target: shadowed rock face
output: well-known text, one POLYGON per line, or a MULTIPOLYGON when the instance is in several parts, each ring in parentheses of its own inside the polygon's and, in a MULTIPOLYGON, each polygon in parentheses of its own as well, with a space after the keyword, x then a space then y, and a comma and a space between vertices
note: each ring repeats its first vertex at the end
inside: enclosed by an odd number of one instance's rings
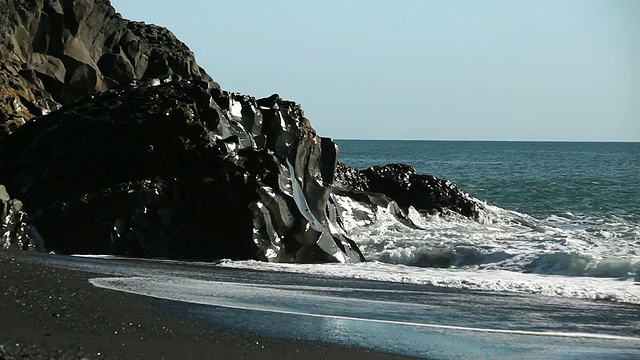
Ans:
POLYGON ((0 117, 0 136, 9 133, 31 118, 56 109, 59 104, 67 104, 91 94, 117 87, 135 80, 156 78, 189 79, 209 82, 214 87, 218 86, 196 63, 193 53, 168 30, 161 27, 123 19, 113 8, 108 0, 0 0, 0 55, 4 63, 3 74, 7 68, 12 72, 11 76, 0 76, 0 117))
POLYGON ((86 98, 24 125, 0 143, 0 183, 5 184, 13 196, 22 200, 29 212, 31 225, 46 241, 47 249, 62 253, 96 253, 151 257, 206 259, 226 258, 308 262, 321 261, 363 261, 356 245, 340 232, 328 200, 337 159, 336 145, 329 139, 318 137, 298 105, 275 96, 260 100, 211 88, 207 83, 171 82, 160 85, 158 81, 136 85, 86 98))

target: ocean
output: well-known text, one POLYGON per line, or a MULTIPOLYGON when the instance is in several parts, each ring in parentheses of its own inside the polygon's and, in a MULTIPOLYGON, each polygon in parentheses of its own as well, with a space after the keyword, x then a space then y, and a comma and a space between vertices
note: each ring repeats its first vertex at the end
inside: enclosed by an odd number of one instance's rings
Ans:
POLYGON ((632 222, 637 226, 640 219, 640 143, 529 142, 449 141, 390 141, 368 140, 338 140, 341 161, 356 168, 366 168, 371 166, 398 162, 413 165, 418 172, 448 179, 473 196, 495 206, 543 219, 553 216, 582 216, 591 220, 608 222, 615 217, 632 222))
POLYGON ((412 165, 417 171, 453 181, 464 191, 488 205, 478 220, 474 220, 455 215, 429 216, 410 209, 409 215, 422 229, 410 228, 399 222, 385 209, 380 208, 375 223, 363 225, 355 219, 345 219, 346 232, 359 246, 370 263, 355 265, 308 265, 262 264, 250 262, 228 262, 224 266, 316 273, 338 276, 501 292, 515 292, 640 304, 640 143, 524 142, 343 140, 336 140, 340 150, 340 161, 357 168, 400 162, 412 165))

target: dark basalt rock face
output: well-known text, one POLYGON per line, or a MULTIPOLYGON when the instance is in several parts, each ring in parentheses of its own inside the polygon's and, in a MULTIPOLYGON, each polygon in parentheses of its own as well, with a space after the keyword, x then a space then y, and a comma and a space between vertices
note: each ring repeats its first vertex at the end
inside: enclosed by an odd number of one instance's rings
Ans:
POLYGON ((462 191, 452 182, 444 179, 440 179, 430 175, 417 174, 415 168, 406 164, 390 164, 382 166, 374 166, 364 170, 355 169, 341 163, 337 165, 335 186, 337 192, 350 197, 364 198, 359 193, 365 192, 382 193, 394 200, 401 208, 406 209, 411 206, 420 211, 431 213, 451 211, 470 217, 477 217, 482 205, 477 201, 462 191))
POLYGON ((113 8, 108 0, 0 0, 0 54, 3 64, 3 74, 0 78, 0 131, 0 137, 12 131, 34 116, 38 116, 91 94, 117 87, 135 80, 156 78, 187 79, 209 82, 213 87, 219 87, 196 63, 193 53, 168 30, 161 27, 123 19, 113 8), (5 71, 11 72, 11 76, 6 76, 5 71))
POLYGON ((207 83, 155 81, 89 97, 23 125, 0 143, 0 180, 15 198, 21 199, 30 216, 30 225, 45 241, 47 249, 60 253, 94 253, 209 260, 223 258, 310 262, 319 261, 364 261, 356 245, 340 232, 329 200, 338 150, 332 140, 318 137, 298 105, 281 99, 277 96, 261 100, 212 88, 207 83))

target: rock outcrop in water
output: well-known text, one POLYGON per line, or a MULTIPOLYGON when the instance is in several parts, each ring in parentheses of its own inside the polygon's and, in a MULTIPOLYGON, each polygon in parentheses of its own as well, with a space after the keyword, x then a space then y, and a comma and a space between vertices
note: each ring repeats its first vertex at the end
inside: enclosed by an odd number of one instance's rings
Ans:
POLYGON ((358 171, 338 163, 338 149, 331 139, 319 137, 298 105, 274 95, 264 99, 223 91, 196 63, 191 52, 166 29, 122 19, 105 0, 38 0, 30 1, 0 0, 0 27, 3 31, 0 50, 5 68, 0 79, 4 137, 0 135, 0 181, 9 192, 0 187, 2 247, 28 249, 37 248, 60 253, 90 253, 205 260, 225 258, 276 261, 319 262, 329 261, 356 262, 365 260, 355 243, 348 238, 341 224, 341 199, 348 198, 372 208, 380 206, 390 207, 401 218, 409 207, 428 212, 449 210, 473 217, 477 204, 449 182, 417 174, 413 168, 398 164, 358 171))
POLYGON ((354 169, 344 164, 339 163, 336 172, 335 191, 348 196, 355 197, 357 193, 382 193, 394 200, 401 208, 406 209, 412 207, 429 213, 451 211, 456 212, 468 217, 477 217, 480 205, 467 194, 463 192, 452 182, 444 179, 440 179, 430 175, 417 174, 415 168, 406 164, 390 164, 382 166, 376 166, 363 170, 354 169))

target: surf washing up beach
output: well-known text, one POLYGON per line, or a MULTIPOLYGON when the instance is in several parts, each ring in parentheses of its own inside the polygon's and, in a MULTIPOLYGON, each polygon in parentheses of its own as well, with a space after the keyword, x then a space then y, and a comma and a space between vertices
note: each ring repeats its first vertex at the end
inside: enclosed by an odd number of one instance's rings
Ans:
POLYGON ((342 161, 359 168, 396 161, 412 164, 420 171, 451 179, 488 206, 476 221, 456 214, 426 215, 410 210, 409 217, 418 227, 402 224, 383 207, 372 215, 345 200, 339 205, 353 216, 345 218, 344 227, 370 261, 358 264, 288 264, 224 260, 217 264, 157 263, 160 268, 133 260, 86 259, 58 260, 94 272, 108 272, 123 276, 93 279, 92 284, 101 287, 190 303, 195 307, 185 312, 243 331, 271 336, 314 340, 415 357, 442 359, 504 358, 509 359, 637 359, 640 347, 640 316, 639 253, 640 226, 637 178, 640 168, 640 145, 633 143, 472 142, 422 141, 372 141, 338 140, 342 161))

